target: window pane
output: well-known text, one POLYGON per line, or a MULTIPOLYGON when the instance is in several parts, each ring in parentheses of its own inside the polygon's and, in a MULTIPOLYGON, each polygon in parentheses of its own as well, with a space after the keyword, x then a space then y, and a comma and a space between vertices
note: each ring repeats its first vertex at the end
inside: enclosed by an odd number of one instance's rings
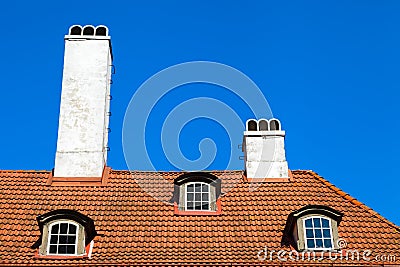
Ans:
POLYGON ((76 236, 75 235, 73 236, 68 236, 67 239, 67 244, 75 244, 76 236))
POLYGON ((59 224, 56 224, 52 226, 51 233, 54 234, 58 234, 59 226, 59 224))
POLYGON ((202 207, 201 203, 202 202, 195 202, 195 210, 201 210, 201 205, 202 207))
POLYGON ((315 244, 313 239, 308 239, 307 242, 307 247, 310 248, 315 248, 315 244))
POLYGON ((189 210, 193 210, 194 207, 193 202, 187 202, 187 209, 189 210))
POLYGON ((322 239, 318 239, 314 240, 316 241, 316 247, 318 248, 322 248, 323 246, 323 244, 322 239))
POLYGON ((69 227, 69 234, 76 234, 76 226, 72 224, 70 224, 69 227))
POLYGON ((59 244, 67 244, 67 236, 65 235, 60 235, 59 238, 59 244))
POLYGON ((65 247, 67 247, 67 254, 74 254, 75 252, 75 246, 73 245, 69 245, 65 247))
POLYGON ((307 229, 306 232, 306 237, 309 238, 313 238, 314 237, 313 232, 313 230, 311 229, 307 229))
POLYGON ((203 201, 202 209, 205 210, 209 210, 209 204, 208 203, 204 203, 203 201))
POLYGON ((208 185, 206 184, 202 184, 202 192, 208 192, 208 185))
POLYGON ((58 248, 58 254, 66 254, 67 252, 66 245, 59 245, 58 248))
POLYGON ((201 201, 201 194, 199 193, 195 193, 195 200, 197 201, 201 201))
POLYGON ((325 219, 322 218, 322 227, 327 228, 329 228, 330 227, 329 222, 329 220, 325 219))
POLYGON ((327 248, 332 248, 332 246, 331 239, 324 239, 324 247, 327 248))
POLYGON ((187 186, 187 191, 189 192, 193 192, 194 190, 194 185, 192 184, 188 185, 187 186))
POLYGON ((202 200, 204 201, 208 201, 208 193, 202 193, 202 200))
POLYGON ((330 229, 324 229, 323 232, 323 237, 326 238, 330 238, 331 237, 330 233, 330 229))
POLYGON ((310 219, 306 219, 305 222, 305 226, 308 228, 312 228, 312 220, 310 219))
POLYGON ((67 234, 68 227, 68 223, 61 223, 60 226, 60 234, 67 234))
POLYGON ((49 253, 54 254, 58 253, 57 252, 57 246, 55 245, 51 245, 50 248, 49 253))
POLYGON ((192 193, 188 193, 187 196, 187 201, 193 201, 194 199, 194 194, 192 193))
POLYGON ((313 218, 313 221, 314 227, 318 227, 316 228, 321 227, 320 218, 313 218))
POLYGON ((195 192, 201 192, 201 184, 195 184, 195 192))
POLYGON ((58 242, 58 236, 56 235, 51 235, 50 242, 50 244, 57 244, 58 242))
POLYGON ((314 230, 315 232, 315 237, 318 238, 322 238, 322 231, 320 229, 316 229, 314 230))

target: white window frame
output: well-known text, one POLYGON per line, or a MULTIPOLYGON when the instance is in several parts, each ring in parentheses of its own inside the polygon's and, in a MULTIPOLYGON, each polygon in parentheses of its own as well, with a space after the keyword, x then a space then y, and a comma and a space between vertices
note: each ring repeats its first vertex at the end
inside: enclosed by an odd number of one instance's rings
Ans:
MULTIPOLYGON (((332 226, 332 222, 331 219, 323 216, 311 216, 302 219, 303 221, 304 241, 305 248, 308 250, 317 251, 330 251, 334 249, 333 236, 332 226), (321 219, 325 219, 328 220, 329 224, 330 236, 331 243, 331 247, 329 248, 324 248, 326 247, 319 248, 315 247, 313 248, 309 248, 308 245, 307 240, 312 238, 307 238, 306 230, 308 229, 305 224, 306 220, 311 219, 313 225, 312 230, 313 228, 313 234, 314 244, 316 244, 315 240, 321 238, 316 238, 315 235, 315 228, 313 220, 315 218, 319 219, 321 220, 321 224, 323 222, 322 221, 321 219)), ((321 237, 322 240, 327 239, 328 238, 321 237)), ((321 227, 319 229, 323 230, 322 224, 321 227)), ((322 241, 323 243, 324 245, 324 242, 322 241)))
MULTIPOLYGON (((191 211, 200 212, 207 211, 211 211, 211 202, 210 197, 211 199, 211 193, 210 191, 211 187, 209 183, 202 182, 198 182, 194 181, 196 182, 189 182, 185 184, 185 194, 184 198, 185 204, 185 211, 191 211), (199 210, 193 209, 187 209, 187 199, 188 191, 187 189, 188 185, 192 185, 193 184, 194 186, 194 190, 195 190, 195 184, 207 185, 208 189, 208 208, 207 210, 203 209, 199 210)), ((202 199, 202 193, 207 193, 202 191, 201 192, 201 203, 203 202, 202 199)), ((194 192, 193 190, 194 198, 195 200, 195 191, 194 192)), ((193 202, 195 202, 194 199, 193 202)))
MULTIPOLYGON (((67 256, 74 256, 78 255, 77 253, 79 236, 80 232, 80 225, 73 221, 67 220, 57 220, 48 225, 48 230, 47 255, 67 256), (52 227, 57 224, 61 224, 62 223, 66 223, 74 225, 76 227, 76 231, 75 246, 74 254, 64 254, 54 253, 50 253, 50 246, 52 245, 50 242, 52 234, 51 233, 52 227)), ((57 247, 59 244, 60 243, 57 243, 57 247)), ((58 233, 57 235, 59 236, 60 234, 58 233)))

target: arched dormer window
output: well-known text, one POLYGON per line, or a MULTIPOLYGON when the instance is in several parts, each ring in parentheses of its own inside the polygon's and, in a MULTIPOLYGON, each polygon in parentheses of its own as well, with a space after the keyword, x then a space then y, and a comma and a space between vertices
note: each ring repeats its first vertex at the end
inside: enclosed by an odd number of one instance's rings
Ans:
POLYGON ((203 182, 189 182, 185 184, 185 210, 188 211, 192 210, 201 211, 210 211, 211 209, 210 184, 203 182))
POLYGON ((324 216, 320 216, 312 215, 314 216, 307 217, 302 219, 303 226, 304 240, 305 249, 310 250, 330 250, 334 248, 333 245, 332 224, 330 218, 324 216))
POLYGON ((94 223, 90 218, 76 211, 63 209, 61 210, 55 210, 39 216, 37 218, 41 235, 37 242, 31 248, 38 248, 38 257, 57 257, 61 256, 70 257, 83 257, 88 256, 91 243, 96 234, 94 223))
POLYGON ((329 207, 320 205, 309 205, 291 213, 288 218, 285 228, 282 243, 286 245, 291 245, 301 251, 331 251, 339 249, 338 244, 338 226, 342 218, 343 214, 329 207))
POLYGON ((220 179, 209 173, 200 173, 188 173, 176 178, 174 182, 175 186, 174 195, 175 213, 179 215, 215 215, 220 214, 221 208, 219 198, 221 190, 221 186, 220 179))
POLYGON ((52 222, 49 226, 48 238, 47 251, 49 255, 78 255, 78 245, 84 244, 84 234, 82 231, 82 226, 75 222, 67 220, 57 220, 59 221, 52 222))

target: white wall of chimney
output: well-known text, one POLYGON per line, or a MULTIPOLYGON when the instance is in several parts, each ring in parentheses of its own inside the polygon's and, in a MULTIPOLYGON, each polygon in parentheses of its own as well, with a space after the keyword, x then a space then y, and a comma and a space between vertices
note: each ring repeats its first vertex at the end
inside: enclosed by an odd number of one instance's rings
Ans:
POLYGON ((109 112, 109 102, 111 71, 111 54, 109 36, 103 39, 87 38, 66 36, 63 77, 60 110, 57 148, 54 173, 54 177, 101 177, 107 158, 107 152, 109 112))

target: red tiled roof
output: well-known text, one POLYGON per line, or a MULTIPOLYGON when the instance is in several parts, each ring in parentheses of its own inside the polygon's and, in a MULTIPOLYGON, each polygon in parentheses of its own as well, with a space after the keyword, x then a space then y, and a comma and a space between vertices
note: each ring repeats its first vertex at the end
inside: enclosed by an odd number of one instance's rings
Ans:
MULTIPOLYGON (((249 190, 249 184, 242 179, 243 171, 216 171, 211 173, 222 179, 223 184, 230 179, 238 182, 234 188, 221 196, 222 214, 218 216, 178 216, 174 214, 174 207, 159 201, 145 193, 134 179, 150 179, 157 173, 149 172, 133 172, 112 170, 105 186, 51 186, 47 184, 51 172, 45 171, 0 171, 0 265, 82 265, 126 265, 199 266, 209 265, 232 266, 310 265, 319 264, 324 265, 383 264, 371 259, 377 255, 394 255, 397 261, 384 263, 400 264, 400 229, 395 225, 355 199, 346 194, 312 171, 292 171, 293 177, 288 183, 260 183, 255 191, 249 190), (322 261, 282 262, 274 258, 274 261, 260 261, 257 256, 259 249, 280 250, 283 232, 289 214, 309 204, 326 205, 344 214, 338 230, 339 236, 347 241, 347 249, 370 250, 372 253, 370 262, 352 260, 332 261, 326 258, 322 261), (37 216, 57 209, 73 209, 93 219, 98 234, 94 240, 92 258, 54 260, 35 258, 36 250, 31 247, 41 235, 36 220, 37 216)), ((162 176, 172 182, 182 172, 160 172, 162 176)), ((173 196, 171 191, 160 188, 158 193, 173 196)))

